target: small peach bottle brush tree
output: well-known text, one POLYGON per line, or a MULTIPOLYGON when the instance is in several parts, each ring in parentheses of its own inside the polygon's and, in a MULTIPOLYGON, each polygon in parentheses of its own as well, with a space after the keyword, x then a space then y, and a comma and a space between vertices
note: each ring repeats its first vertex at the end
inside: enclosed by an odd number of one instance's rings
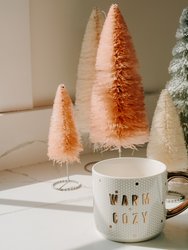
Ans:
POLYGON ((53 185, 55 189, 62 190, 60 191, 67 190, 71 190, 79 188, 81 185, 76 181, 70 180, 69 175, 69 164, 75 162, 79 162, 79 155, 82 150, 82 146, 81 144, 79 135, 76 126, 73 114, 73 107, 71 99, 64 85, 65 84, 60 84, 57 89, 54 101, 51 118, 48 141, 48 154, 49 160, 53 160, 53 161, 61 166, 65 162, 67 173, 67 178, 57 182, 53 185))
POLYGON ((138 63, 136 58, 136 54, 128 28, 119 10, 118 5, 113 4, 110 8, 104 24, 99 43, 96 61, 96 80, 93 86, 91 101, 91 115, 90 138, 94 144, 96 149, 119 149, 119 156, 121 156, 121 148, 130 148, 134 149, 136 145, 140 145, 146 143, 148 140, 149 134, 148 121, 146 115, 144 100, 144 93, 141 78, 138 72, 138 63))
POLYGON ((82 44, 79 61, 77 72, 76 88, 75 103, 75 111, 76 119, 79 125, 80 132, 84 133, 88 133, 89 131, 90 104, 91 94, 93 84, 95 80, 95 71, 96 55, 100 36, 104 21, 104 14, 97 8, 93 8, 87 24, 83 39, 82 44))

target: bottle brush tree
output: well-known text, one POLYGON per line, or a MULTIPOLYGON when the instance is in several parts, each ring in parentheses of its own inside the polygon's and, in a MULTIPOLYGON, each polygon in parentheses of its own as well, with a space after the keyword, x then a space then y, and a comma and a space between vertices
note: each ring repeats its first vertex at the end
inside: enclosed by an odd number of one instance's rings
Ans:
POLYGON ((95 80, 95 70, 96 56, 100 35, 104 21, 104 16, 102 12, 97 8, 93 8, 92 12, 88 21, 83 39, 82 44, 77 72, 76 91, 75 105, 76 115, 76 119, 79 125, 80 132, 89 132, 89 128, 90 106, 91 92, 93 84, 95 80))
MULTIPOLYGON (((54 188, 58 184, 62 182, 65 184, 71 181, 69 180, 68 167, 68 163, 79 162, 79 155, 82 150, 82 146, 80 140, 79 134, 77 130, 73 114, 73 107, 71 99, 64 85, 60 84, 57 89, 52 112, 48 140, 48 155, 49 159, 59 164, 66 163, 67 171, 67 179, 54 184, 54 188)), ((76 188, 70 187, 69 186, 68 190, 76 188)), ((66 189, 60 188, 56 188, 60 190, 64 190, 66 189)), ((72 182, 76 183, 76 181, 72 181, 72 182)))
POLYGON ((171 76, 171 78, 167 85, 167 88, 179 113, 181 123, 183 130, 186 143, 187 150, 188 152, 188 7, 184 9, 180 18, 179 24, 179 28, 177 29, 176 36, 177 42, 175 46, 172 51, 173 58, 169 66, 169 72, 171 76))
POLYGON ((111 149, 115 148, 121 151, 121 147, 128 148, 135 148, 135 145, 140 145, 146 143, 148 140, 148 124, 144 102, 144 93, 141 78, 138 72, 138 65, 135 50, 126 24, 117 5, 113 4, 110 9, 104 23, 100 38, 96 61, 96 81, 93 86, 91 102, 91 116, 90 138, 96 148, 111 149))
POLYGON ((165 88, 161 93, 157 103, 152 122, 148 146, 147 147, 147 157, 161 161, 166 164, 168 170, 173 171, 182 170, 186 170, 188 162, 187 154, 186 149, 183 132, 180 122, 179 115, 170 95, 165 88))

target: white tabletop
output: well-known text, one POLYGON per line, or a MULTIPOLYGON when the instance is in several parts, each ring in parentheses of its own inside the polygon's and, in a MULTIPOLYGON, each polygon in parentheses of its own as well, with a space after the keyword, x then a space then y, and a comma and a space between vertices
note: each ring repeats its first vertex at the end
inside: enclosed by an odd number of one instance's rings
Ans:
MULTIPOLYGON (((61 192, 53 189, 52 184, 63 176, 65 172, 65 168, 60 169, 56 167, 53 167, 51 163, 46 163, 2 171, 0 173, 0 250, 65 250, 69 249, 84 250, 103 250, 120 249, 133 250, 166 249, 188 249, 188 210, 179 215, 166 221, 164 231, 156 238, 146 242, 138 243, 118 243, 107 240, 96 231, 93 216, 93 205, 91 181, 91 174, 83 169, 84 164, 92 160, 100 160, 101 156, 86 155, 82 157, 82 164, 76 164, 70 167, 71 179, 78 180, 83 185, 80 189, 72 191, 61 192)), ((184 192, 187 192, 186 184, 184 192)))

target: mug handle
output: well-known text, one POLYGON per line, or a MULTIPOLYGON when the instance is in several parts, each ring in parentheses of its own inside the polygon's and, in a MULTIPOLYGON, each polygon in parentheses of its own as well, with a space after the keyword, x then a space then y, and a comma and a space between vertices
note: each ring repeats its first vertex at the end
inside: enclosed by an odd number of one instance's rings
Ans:
MULTIPOLYGON (((176 207, 171 209, 167 209, 167 213, 166 218, 167 219, 171 218, 181 213, 188 208, 188 200, 185 200, 185 201, 181 203, 181 204, 176 207)), ((168 177, 168 182, 173 179, 177 178, 181 178, 186 180, 188 183, 188 173, 181 171, 178 171, 174 172, 168 172, 167 179, 168 177)))

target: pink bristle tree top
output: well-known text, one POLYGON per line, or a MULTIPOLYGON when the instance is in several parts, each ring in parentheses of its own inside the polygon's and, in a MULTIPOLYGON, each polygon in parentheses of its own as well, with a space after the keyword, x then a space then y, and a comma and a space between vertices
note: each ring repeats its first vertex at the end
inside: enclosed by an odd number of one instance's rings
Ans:
POLYGON ((91 116, 90 139, 94 143, 96 148, 101 148, 108 149, 115 148, 120 149, 121 147, 128 148, 135 148, 135 145, 145 144, 148 140, 149 134, 148 121, 146 115, 144 100, 144 93, 141 81, 141 77, 138 73, 137 66, 138 65, 135 52, 130 34, 118 7, 118 5, 113 4, 109 11, 103 27, 97 53, 96 64, 96 81, 93 87, 91 102, 91 116))
POLYGON ((74 118, 73 113, 73 107, 71 99, 64 85, 65 84, 60 84, 57 89, 52 112, 49 132, 48 143, 48 155, 49 159, 61 164, 61 163, 65 162, 67 163, 71 163, 75 161, 79 162, 79 154, 82 150, 82 146, 81 144, 79 135, 76 127, 74 118))

